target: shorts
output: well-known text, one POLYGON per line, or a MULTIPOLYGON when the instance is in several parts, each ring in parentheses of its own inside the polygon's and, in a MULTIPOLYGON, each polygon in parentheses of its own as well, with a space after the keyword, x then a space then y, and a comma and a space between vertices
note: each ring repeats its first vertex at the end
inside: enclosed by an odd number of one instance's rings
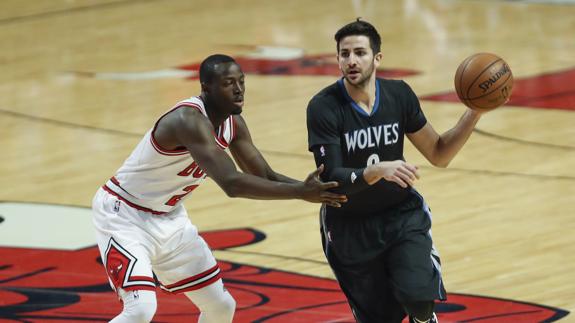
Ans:
POLYGON ((350 214, 345 216, 332 216, 326 215, 324 206, 320 215, 323 247, 326 257, 347 299, 358 322, 401 322, 406 314, 401 304, 406 302, 446 300, 446 292, 443 285, 439 255, 434 249, 431 236, 431 213, 421 196, 413 191, 406 201, 382 214, 363 216, 350 214))
POLYGON ((161 215, 156 215, 136 209, 126 204, 119 198, 99 189, 93 200, 93 218, 99 250, 111 285, 114 290, 155 290, 158 284, 165 291, 172 293, 180 293, 199 289, 220 279, 220 270, 207 244, 198 234, 197 228, 191 223, 184 207, 180 206, 171 212, 161 215))

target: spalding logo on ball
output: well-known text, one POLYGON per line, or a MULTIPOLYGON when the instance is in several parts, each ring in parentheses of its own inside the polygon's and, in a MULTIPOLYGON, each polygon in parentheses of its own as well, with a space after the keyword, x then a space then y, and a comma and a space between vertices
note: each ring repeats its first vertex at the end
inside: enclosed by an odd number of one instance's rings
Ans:
POLYGON ((480 111, 489 111, 501 106, 508 101, 512 91, 514 81, 513 76, 508 64, 502 59, 496 55, 489 53, 477 53, 466 58, 459 66, 456 72, 454 81, 457 94, 460 100, 467 106, 472 109, 480 111))

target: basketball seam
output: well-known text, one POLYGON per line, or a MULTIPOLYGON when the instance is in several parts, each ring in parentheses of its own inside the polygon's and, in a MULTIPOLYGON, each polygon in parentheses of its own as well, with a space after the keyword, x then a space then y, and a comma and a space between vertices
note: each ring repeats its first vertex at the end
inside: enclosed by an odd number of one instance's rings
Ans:
MULTIPOLYGON (((483 109, 495 109, 491 107, 486 107, 479 105, 476 104, 472 101, 468 99, 468 100, 473 103, 472 104, 478 108, 483 109)), ((506 83, 509 78, 513 76, 511 74, 505 81, 504 83, 500 85, 493 91, 488 94, 490 94, 494 92, 506 83)))
POLYGON ((476 78, 471 82, 469 87, 466 92, 466 99, 471 100, 473 100, 477 98, 473 98, 473 99, 469 97, 469 93, 471 89, 473 84, 481 77, 481 75, 493 65, 498 62, 503 60, 500 58, 490 64, 486 67, 479 73, 478 73, 476 78))
POLYGON ((498 89, 505 85, 508 80, 512 77, 512 76, 511 72, 510 75, 505 79, 503 83, 495 88, 490 92, 482 95, 478 97, 470 98, 466 98, 469 100, 473 100, 481 98, 493 93, 494 92, 498 89))
MULTIPOLYGON (((457 88, 460 88, 462 85, 462 81, 464 73, 471 61, 473 61, 473 57, 474 58, 480 54, 475 54, 468 58, 468 59, 467 63, 463 66, 459 79, 459 85, 460 86, 456 87, 456 93, 457 91, 458 93, 457 88)), ((463 90, 461 94, 463 97, 463 90)), ((463 99, 465 98, 460 98, 463 99)))

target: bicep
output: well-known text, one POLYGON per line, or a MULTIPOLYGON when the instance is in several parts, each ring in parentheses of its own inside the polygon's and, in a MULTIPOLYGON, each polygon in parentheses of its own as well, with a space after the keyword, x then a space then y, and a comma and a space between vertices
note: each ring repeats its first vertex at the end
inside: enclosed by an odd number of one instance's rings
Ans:
POLYGON ((174 127, 175 135, 181 145, 185 146, 190 153, 192 157, 205 172, 219 184, 229 176, 237 172, 235 165, 230 157, 221 149, 216 144, 211 124, 200 113, 193 111, 183 111, 180 118, 174 127))
POLYGON ((339 145, 340 141, 340 129, 341 120, 336 113, 338 109, 316 97, 309 102, 307 109, 307 118, 308 144, 308 148, 311 152, 313 146, 320 145, 339 145))
POLYGON ((244 119, 240 116, 234 116, 236 127, 236 136, 230 145, 230 150, 234 159, 243 171, 250 174, 266 178, 270 175, 271 169, 258 149, 254 145, 250 134, 244 119))

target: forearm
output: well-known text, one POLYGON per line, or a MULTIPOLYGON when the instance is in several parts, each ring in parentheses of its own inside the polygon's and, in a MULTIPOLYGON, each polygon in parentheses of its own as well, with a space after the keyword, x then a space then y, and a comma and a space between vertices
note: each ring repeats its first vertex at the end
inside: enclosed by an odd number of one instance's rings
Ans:
POLYGON ((231 146, 231 151, 237 163, 244 172, 250 174, 273 181, 287 183, 300 183, 300 181, 278 173, 274 171, 250 140, 246 140, 242 141, 237 139, 231 146))
POLYGON ((321 177, 323 181, 335 181, 339 183, 339 186, 333 190, 334 192, 348 195, 357 193, 365 189, 379 180, 381 177, 376 178, 373 173, 367 173, 369 174, 366 179, 366 172, 367 168, 360 168, 356 169, 350 168, 336 167, 321 177))
POLYGON ((226 179, 220 186, 226 193, 229 197, 240 197, 245 198, 266 200, 283 199, 298 199, 302 198, 302 182, 297 181, 289 182, 272 181, 258 176, 242 173, 237 173, 237 174, 226 179))
POLYGON ((468 109, 453 128, 439 136, 436 146, 434 160, 434 165, 440 167, 446 167, 460 150, 467 141, 471 134, 475 126, 480 118, 480 114, 470 109, 468 109))
POLYGON ((271 171, 269 175, 268 174, 268 179, 279 182, 286 183, 299 183, 301 182, 297 180, 289 177, 282 174, 271 171))
POLYGON ((371 170, 364 174, 366 168, 351 168, 343 167, 341 162, 342 158, 339 146, 327 145, 320 148, 316 147, 313 149, 314 157, 317 166, 324 164, 324 171, 321 175, 322 181, 336 181, 340 185, 332 191, 344 194, 353 194, 365 189, 370 185, 376 182, 380 177, 376 179, 375 171, 371 170), (365 181, 369 179, 369 183, 365 181))
POLYGON ((272 170, 270 166, 261 158, 261 162, 257 163, 252 163, 247 165, 243 165, 242 169, 245 173, 270 180, 271 181, 286 183, 301 183, 301 181, 297 180, 276 172, 272 170))
POLYGON ((419 178, 416 166, 409 164, 402 160, 396 160, 394 161, 384 161, 373 164, 361 169, 337 168, 332 171, 330 176, 331 180, 336 180, 341 185, 335 192, 347 194, 352 194, 363 190, 369 186, 383 180, 394 182, 405 189, 409 186, 413 186, 415 180, 419 178))

